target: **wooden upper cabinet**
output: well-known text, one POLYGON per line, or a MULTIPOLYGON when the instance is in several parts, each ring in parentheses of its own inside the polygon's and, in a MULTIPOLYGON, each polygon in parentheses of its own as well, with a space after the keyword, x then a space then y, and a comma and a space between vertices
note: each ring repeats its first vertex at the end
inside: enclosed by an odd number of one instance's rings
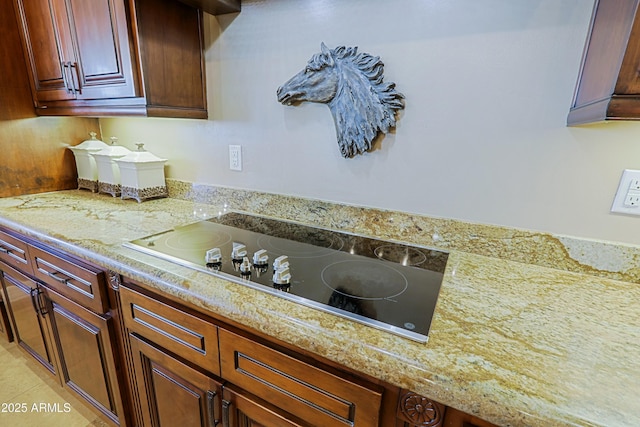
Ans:
POLYGON ((68 72, 67 86, 72 88, 71 92, 78 99, 94 99, 128 97, 137 95, 135 88, 134 72, 128 43, 129 39, 128 34, 125 5, 121 1, 99 0, 52 0, 53 8, 59 30, 59 39, 61 43, 65 68, 68 72))
POLYGON ((130 49, 125 6, 122 1, 96 0, 20 0, 19 4, 25 36, 27 53, 31 61, 31 71, 33 75, 35 96, 38 102, 79 99, 86 100, 110 98, 133 97, 137 95, 130 49))
POLYGON ((640 11, 638 7, 640 0, 597 0, 595 4, 572 105, 567 121, 568 125, 576 125, 607 120, 640 120, 640 11))
POLYGON ((207 118, 202 11, 175 0, 16 0, 18 21, 22 30, 24 48, 27 60, 36 112, 40 115, 71 115, 94 116, 139 115, 171 117, 207 118))

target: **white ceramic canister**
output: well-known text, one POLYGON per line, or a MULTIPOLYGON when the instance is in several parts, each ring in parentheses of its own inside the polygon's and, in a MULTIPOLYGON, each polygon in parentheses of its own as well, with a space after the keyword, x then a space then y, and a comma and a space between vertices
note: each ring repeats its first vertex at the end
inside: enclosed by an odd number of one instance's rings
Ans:
POLYGON ((90 138, 75 146, 68 147, 73 153, 75 158, 78 176, 78 189, 88 189, 94 192, 98 191, 98 172, 96 162, 94 158, 91 154, 108 147, 109 146, 102 141, 97 139, 95 132, 89 132, 90 138))
POLYGON ((98 173, 98 192, 101 193, 111 194, 113 197, 120 196, 121 192, 121 180, 119 166, 115 163, 115 159, 121 158, 129 154, 131 151, 125 147, 116 145, 117 137, 110 137, 111 145, 99 151, 91 153, 96 162, 98 173))
POLYGON ((145 150, 143 143, 136 143, 137 150, 131 152, 125 156, 120 158, 114 159, 119 168, 121 181, 121 199, 131 198, 141 202, 148 199, 164 197, 168 196, 164 173, 164 166, 167 160, 160 158, 145 150))

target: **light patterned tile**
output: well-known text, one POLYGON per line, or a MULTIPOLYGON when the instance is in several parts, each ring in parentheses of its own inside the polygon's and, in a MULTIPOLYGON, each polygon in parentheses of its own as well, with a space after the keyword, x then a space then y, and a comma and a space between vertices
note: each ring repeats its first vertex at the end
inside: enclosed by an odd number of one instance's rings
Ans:
MULTIPOLYGON (((25 362, 20 359, 11 359, 10 353, 6 353, 2 359, 0 373, 0 401, 4 403, 10 401, 17 396, 43 383, 43 382, 35 373, 25 366, 25 362)), ((42 375, 47 375, 43 371, 42 375)))
POLYGON ((27 427, 34 426, 63 427, 106 426, 93 412, 69 392, 59 386, 56 379, 50 375, 33 360, 19 350, 15 344, 11 344, 0 340, 0 427, 27 427))
POLYGON ((20 411, 0 413, 0 425, 8 427, 48 426, 51 427, 85 426, 90 424, 93 420, 94 416, 90 419, 86 417, 86 410, 76 401, 67 400, 54 391, 46 384, 43 383, 13 398, 14 408, 18 407, 20 411))

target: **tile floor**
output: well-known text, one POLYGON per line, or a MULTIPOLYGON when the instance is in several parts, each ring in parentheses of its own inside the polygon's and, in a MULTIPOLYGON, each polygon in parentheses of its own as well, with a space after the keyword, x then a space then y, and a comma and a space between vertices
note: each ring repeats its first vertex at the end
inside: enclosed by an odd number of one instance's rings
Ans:
POLYGON ((0 427, 29 427, 33 426, 64 427, 109 426, 105 422, 77 398, 68 391, 60 387, 56 379, 18 348, 16 344, 6 342, 3 336, 0 336, 0 427), (16 407, 24 410, 20 412, 15 412, 16 407))

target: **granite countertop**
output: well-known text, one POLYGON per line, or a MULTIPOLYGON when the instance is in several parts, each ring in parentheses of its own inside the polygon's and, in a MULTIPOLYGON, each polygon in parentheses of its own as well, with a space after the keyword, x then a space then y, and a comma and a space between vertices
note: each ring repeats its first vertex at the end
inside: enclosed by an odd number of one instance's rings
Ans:
MULTIPOLYGON (((0 224, 146 284, 150 288, 195 305, 216 316, 226 318, 353 369, 504 426, 640 426, 640 336, 640 286, 636 283, 637 265, 610 274, 572 261, 576 268, 552 268, 536 261, 531 263, 461 250, 449 244, 449 260, 427 344, 422 344, 307 307, 123 247, 122 243, 219 213, 229 208, 218 200, 215 204, 168 198, 138 203, 83 191, 74 190, 0 199, 0 224)), ((618 248, 616 244, 602 243, 609 252, 626 254, 626 263, 637 259, 636 248, 618 248)), ((307 210, 315 217, 298 217, 299 222, 317 223, 324 212, 315 205, 307 210)), ((375 221, 369 230, 373 236, 381 224, 375 221)), ((531 252, 531 247, 522 246, 521 251, 531 252)), ((527 238, 534 246, 538 240, 527 238)))

